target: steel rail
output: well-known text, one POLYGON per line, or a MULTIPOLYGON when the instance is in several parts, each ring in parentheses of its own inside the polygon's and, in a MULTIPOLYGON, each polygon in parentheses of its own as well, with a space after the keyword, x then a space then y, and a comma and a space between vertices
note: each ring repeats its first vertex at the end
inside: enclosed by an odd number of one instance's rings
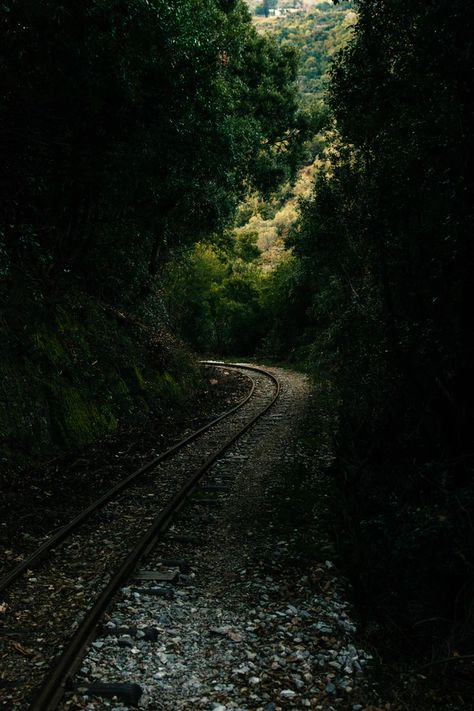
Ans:
MULTIPOLYGON (((56 547, 87 520, 94 513, 102 508, 123 491, 129 487, 140 477, 154 468, 218 423, 244 406, 251 398, 255 389, 255 384, 253 380, 249 393, 236 405, 174 445, 160 455, 151 460, 109 489, 100 497, 84 509, 69 522, 44 542, 31 554, 7 573, 0 580, 0 593, 4 592, 11 584, 25 572, 39 563, 47 553, 56 547)), ((217 367, 232 367, 221 363, 201 361, 202 365, 211 365, 217 367)))
POLYGON ((118 590, 132 574, 141 559, 151 551, 171 524, 175 513, 180 509, 186 499, 193 491, 203 476, 216 461, 272 407, 280 395, 281 389, 280 381, 271 373, 258 367, 236 364, 226 364, 226 367, 233 367, 256 371, 269 377, 277 388, 271 401, 255 415, 203 463, 158 515, 151 526, 128 554, 89 610, 58 659, 53 670, 30 707, 30 711, 55 711, 63 697, 68 684, 79 666, 88 646, 93 639, 100 620, 118 590))

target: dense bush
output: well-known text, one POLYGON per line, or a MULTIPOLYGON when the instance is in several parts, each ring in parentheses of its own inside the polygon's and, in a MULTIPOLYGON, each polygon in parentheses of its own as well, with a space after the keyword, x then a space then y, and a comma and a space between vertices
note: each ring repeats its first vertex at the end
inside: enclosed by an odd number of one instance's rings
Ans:
POLYGON ((239 238, 232 237, 225 245, 199 244, 181 258, 172 260, 163 274, 164 301, 167 307, 169 316, 181 336, 199 352, 224 355, 247 354, 254 352, 261 339, 265 328, 262 319, 263 313, 261 299, 263 277, 259 264, 260 252, 256 246, 256 234, 246 234, 239 238))
MULTIPOLYGON (((472 227, 473 185, 468 156, 472 153, 472 52, 473 8, 464 2, 423 2, 358 0, 359 19, 352 42, 337 56, 332 72, 330 98, 339 133, 331 146, 316 182, 314 196, 303 204, 301 224, 291 240, 295 258, 291 282, 300 293, 300 334, 295 343, 314 370, 329 368, 342 396, 339 467, 346 496, 346 541, 344 547, 363 596, 414 623, 425 617, 465 622, 473 623, 470 596, 474 590, 472 444, 471 421, 473 386, 470 337, 473 257, 472 227)), ((430 623, 415 629, 429 631, 430 623)))
POLYGON ((2 486, 7 484, 13 465, 29 465, 55 453, 76 448, 114 433, 120 426, 143 423, 150 414, 160 417, 179 408, 196 390, 200 382, 200 376, 189 354, 167 329, 153 329, 119 310, 100 305, 78 292, 56 304, 23 303, 23 311, 12 328, 0 322, 0 465, 2 486))

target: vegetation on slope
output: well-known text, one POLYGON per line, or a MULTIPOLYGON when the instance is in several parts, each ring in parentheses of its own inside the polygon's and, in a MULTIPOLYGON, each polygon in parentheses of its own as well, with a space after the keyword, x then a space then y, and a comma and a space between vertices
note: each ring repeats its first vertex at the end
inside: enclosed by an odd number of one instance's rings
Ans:
POLYGON ((321 164, 323 151, 327 143, 328 110, 324 102, 324 88, 333 50, 347 43, 354 15, 349 2, 335 6, 329 3, 320 3, 317 7, 301 13, 273 19, 264 29, 258 28, 261 36, 298 55, 297 78, 299 90, 298 99, 303 110, 307 126, 306 138, 299 156, 299 169, 295 178, 283 182, 276 191, 250 189, 238 207, 235 220, 235 229, 226 233, 225 239, 215 243, 198 244, 195 249, 173 251, 161 285, 171 321, 183 338, 197 350, 223 354, 261 352, 284 357, 274 327, 269 334, 269 324, 281 322, 280 306, 275 309, 281 289, 291 271, 292 257, 284 243, 297 221, 299 200, 310 196, 316 171, 321 164), (244 265, 241 258, 241 245, 254 243, 258 248, 248 253, 244 265))
POLYGON ((336 4, 323 2, 307 10, 273 19, 258 30, 275 39, 279 45, 296 50, 298 58, 297 80, 299 89, 299 99, 307 117, 310 131, 304 146, 301 166, 296 179, 288 181, 271 195, 252 192, 239 207, 236 220, 238 234, 258 232, 258 245, 262 252, 263 268, 265 272, 276 267, 281 260, 287 261, 289 257, 284 241, 296 223, 299 199, 308 197, 312 187, 314 175, 321 163, 323 153, 328 143, 328 131, 331 121, 326 98, 329 69, 336 51, 345 46, 351 35, 356 16, 349 1, 336 4))
POLYGON ((298 72, 298 83, 302 100, 312 102, 316 99, 321 102, 324 98, 328 80, 328 72, 335 53, 348 43, 356 18, 352 1, 343 1, 336 5, 330 2, 321 2, 309 10, 273 18, 271 22, 263 25, 261 29, 272 34, 281 46, 289 46, 297 50, 299 59, 298 72))
MULTIPOLYGON (((5 458, 19 444, 61 439, 64 447, 113 429, 122 396, 121 374, 107 386, 110 368, 103 361, 102 330, 109 331, 98 307, 93 310, 94 327, 77 323, 90 299, 126 308, 155 327, 164 321, 157 274, 170 252, 222 232, 248 186, 268 190, 289 176, 296 165, 305 126, 297 104, 295 53, 256 33, 247 10, 240 0, 166 0, 104 0, 91 3, 7 0, 1 10, 0 93, 1 200, 0 207, 0 309, 5 392, 0 404, 1 440, 5 458), (62 415, 55 419, 50 401, 62 415)), ((139 364, 143 351, 121 336, 108 342, 119 363, 139 364)), ((136 377, 136 409, 142 401, 141 375, 136 377)))
POLYGON ((40 461, 44 456, 84 445, 113 433, 122 425, 141 422, 151 414, 161 416, 164 412, 177 411, 191 396, 200 383, 200 376, 183 346, 165 329, 152 328, 120 310, 102 305, 80 293, 75 293, 55 304, 24 303, 24 312, 12 326, 0 326, 0 421, 2 470, 10 466, 40 461))

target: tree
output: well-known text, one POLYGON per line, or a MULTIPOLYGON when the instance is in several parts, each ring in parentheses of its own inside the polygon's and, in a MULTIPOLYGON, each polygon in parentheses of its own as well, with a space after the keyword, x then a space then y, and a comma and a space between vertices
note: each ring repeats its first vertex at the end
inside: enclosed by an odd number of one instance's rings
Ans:
POLYGON ((198 244, 180 260, 171 260, 163 274, 163 286, 164 298, 170 318, 181 336, 198 351, 223 355, 252 353, 262 338, 264 327, 262 320, 261 296, 263 279, 259 263, 260 252, 256 244, 257 235, 248 233, 239 237, 231 236, 225 245, 198 244))
POLYGON ((233 214, 237 200, 250 183, 270 185, 289 171, 303 125, 298 115, 294 79, 296 68, 295 56, 255 33, 243 3, 212 0, 94 0, 90 2, 11 0, 2 9, 3 50, 0 59, 0 130, 2 168, 0 222, 1 245, 11 278, 33 280, 42 289, 77 281, 111 299, 137 298, 156 273, 168 249, 222 229, 233 214))
POLYGON ((336 56, 332 71, 330 99, 338 130, 316 182, 314 196, 303 205, 301 224, 291 241, 310 304, 301 318, 303 336, 313 338, 309 356, 313 367, 324 361, 336 380, 344 406, 341 412, 341 465, 346 481, 352 529, 359 538, 350 545, 363 555, 350 559, 364 594, 398 593, 420 616, 468 620, 473 586, 472 527, 468 520, 473 512, 471 413, 474 387, 470 330, 474 259, 471 231, 474 200, 473 174, 468 156, 472 154, 474 107, 472 88, 473 57, 470 46, 474 22, 474 7, 462 1, 358 0, 358 22, 351 43, 336 56), (420 611, 413 602, 422 599, 426 609, 420 611))

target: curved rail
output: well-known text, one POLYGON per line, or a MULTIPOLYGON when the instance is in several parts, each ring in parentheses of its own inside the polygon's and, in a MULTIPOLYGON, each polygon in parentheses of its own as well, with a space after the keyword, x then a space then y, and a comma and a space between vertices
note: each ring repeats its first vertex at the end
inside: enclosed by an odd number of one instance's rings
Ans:
MULTIPOLYGON (((133 572, 142 557, 146 556, 153 548, 172 523, 173 517, 196 487, 202 477, 215 462, 272 407, 280 395, 281 387, 279 381, 272 373, 257 367, 238 364, 226 364, 226 366, 256 371, 269 377, 277 388, 271 401, 234 434, 215 452, 203 464, 188 480, 156 518, 150 527, 127 556, 88 612, 59 658, 54 669, 31 706, 29 711, 54 711, 62 699, 68 683, 80 664, 87 647, 94 637, 97 626, 115 594, 133 572)), ((225 365, 218 363, 212 363, 212 365, 225 365)))
MULTIPOLYGON (((30 555, 0 579, 0 593, 6 590, 15 580, 42 560, 46 553, 52 550, 78 528, 94 513, 103 507, 119 494, 134 483, 138 478, 169 458, 182 448, 197 438, 212 427, 244 406, 251 398, 255 389, 255 383, 251 380, 252 384, 249 393, 236 405, 174 445, 113 486, 100 497, 92 503, 42 544, 30 555)), ((202 365, 211 365, 217 367, 232 367, 221 363, 214 363, 202 361, 202 365)))

